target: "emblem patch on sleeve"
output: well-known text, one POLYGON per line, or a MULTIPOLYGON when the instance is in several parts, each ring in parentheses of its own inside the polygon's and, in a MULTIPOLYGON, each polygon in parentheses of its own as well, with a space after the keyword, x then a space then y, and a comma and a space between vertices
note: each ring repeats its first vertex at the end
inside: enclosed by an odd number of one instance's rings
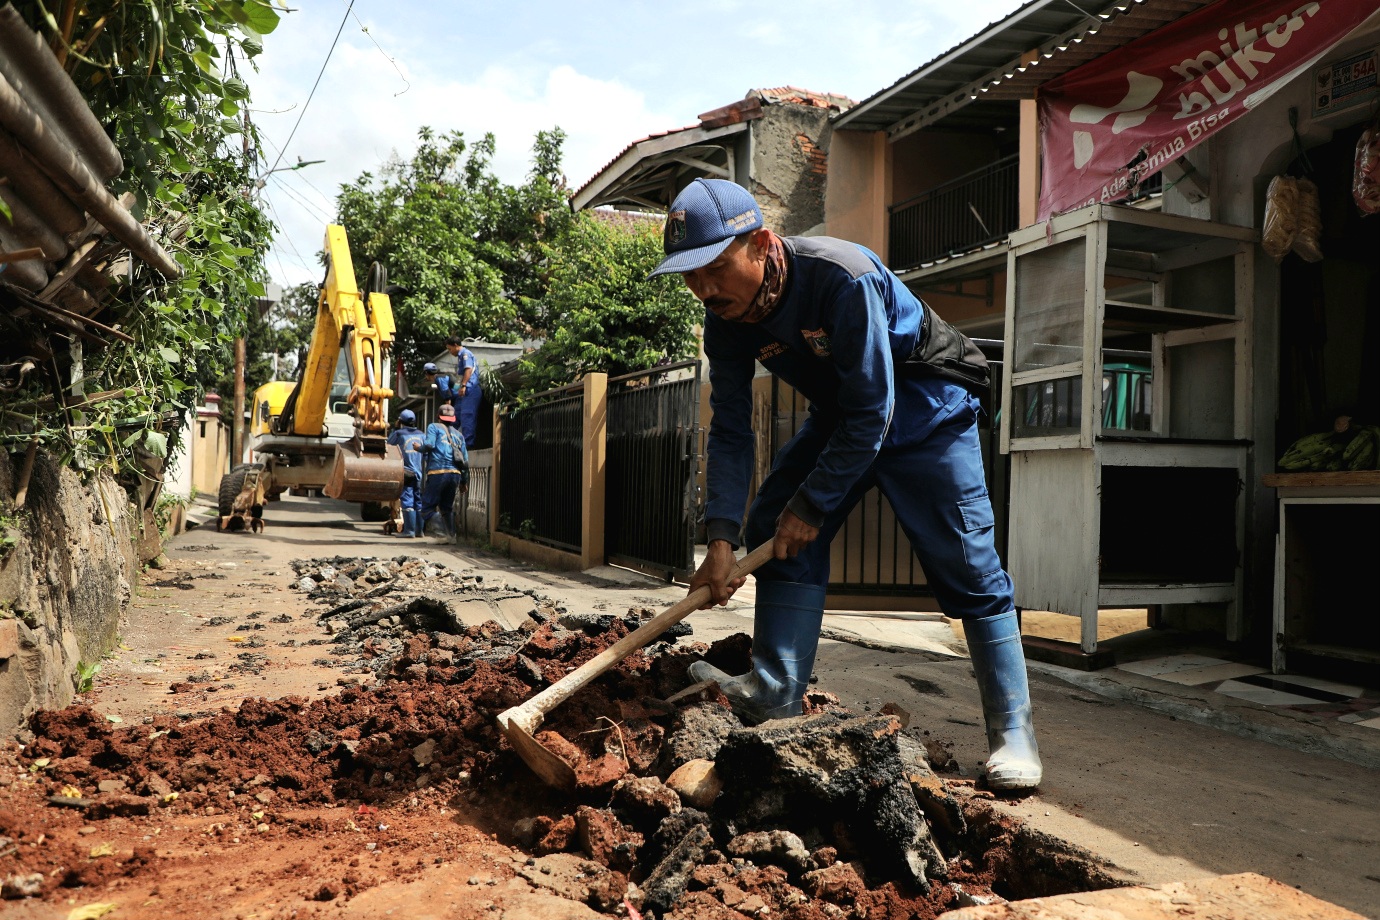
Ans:
POLYGON ((685 241, 687 235, 686 214, 684 209, 669 212, 664 230, 665 246, 670 247, 685 241))
POLYGON ((815 354, 822 358, 831 356, 831 343, 829 337, 822 328, 813 331, 801 329, 801 333, 806 343, 815 354))

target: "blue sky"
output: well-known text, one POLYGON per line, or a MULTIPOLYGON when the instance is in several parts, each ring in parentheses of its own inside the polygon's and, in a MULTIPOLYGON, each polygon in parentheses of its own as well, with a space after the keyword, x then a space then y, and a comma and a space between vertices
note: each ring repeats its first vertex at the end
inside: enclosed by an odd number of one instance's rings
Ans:
POLYGON ((320 280, 318 252, 339 186, 396 155, 409 156, 421 125, 477 137, 492 131, 497 137, 496 171, 507 181, 519 181, 527 170, 531 140, 536 131, 558 125, 567 133, 565 169, 572 188, 581 185, 630 142, 647 134, 694 123, 698 114, 740 99, 753 87, 792 85, 863 99, 1021 6, 1020 0, 825 3, 813 0, 777 5, 710 0, 689 3, 425 2, 421 0, 356 0, 348 17, 349 0, 301 0, 265 40, 258 73, 247 75, 253 91, 252 115, 265 137, 265 153, 273 164, 301 114, 302 120, 279 165, 318 159, 325 163, 269 176, 261 193, 280 229, 268 262, 274 280, 287 284, 320 280), (302 108, 343 19, 346 24, 309 106, 302 108))

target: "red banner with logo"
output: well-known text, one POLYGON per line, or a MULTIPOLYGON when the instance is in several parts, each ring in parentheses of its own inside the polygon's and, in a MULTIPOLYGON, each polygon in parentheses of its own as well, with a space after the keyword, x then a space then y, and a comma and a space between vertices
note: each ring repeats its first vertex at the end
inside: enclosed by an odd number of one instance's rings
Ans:
POLYGON ((1243 116, 1307 69, 1380 7, 1380 0, 1219 0, 1041 86, 1038 100, 1043 159, 1039 220, 1085 205, 1125 198, 1133 188, 1215 132, 1243 116))

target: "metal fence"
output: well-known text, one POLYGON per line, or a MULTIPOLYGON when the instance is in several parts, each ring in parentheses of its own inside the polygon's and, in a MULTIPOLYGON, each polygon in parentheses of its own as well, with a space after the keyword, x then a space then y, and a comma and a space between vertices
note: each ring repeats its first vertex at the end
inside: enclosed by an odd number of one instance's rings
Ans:
POLYGON ((700 383, 699 362, 689 361, 608 380, 605 545, 607 560, 669 578, 688 578, 692 571, 696 507, 697 431, 700 383))
POLYGON ((534 404, 507 413, 501 418, 500 519, 498 528, 501 532, 574 552, 581 552, 582 533, 583 385, 579 384, 538 395, 534 404))
POLYGON ((959 254, 1004 239, 1019 226, 1018 155, 1013 155, 938 186, 888 208, 890 223, 889 266, 894 271, 903 271, 949 255, 959 254))
MULTIPOLYGON (((922 568, 883 493, 873 487, 853 509, 831 544, 831 572, 828 590, 835 594, 933 597, 922 568)), ((1000 340, 974 340, 988 357, 993 377, 991 397, 983 400, 983 412, 979 420, 979 435, 987 483, 995 518, 994 537, 999 554, 1005 560, 1008 535, 1010 458, 999 453, 999 424, 1003 366, 1000 340)), ((775 416, 771 431, 772 456, 792 437, 804 419, 808 401, 783 381, 773 377, 772 393, 775 416)))

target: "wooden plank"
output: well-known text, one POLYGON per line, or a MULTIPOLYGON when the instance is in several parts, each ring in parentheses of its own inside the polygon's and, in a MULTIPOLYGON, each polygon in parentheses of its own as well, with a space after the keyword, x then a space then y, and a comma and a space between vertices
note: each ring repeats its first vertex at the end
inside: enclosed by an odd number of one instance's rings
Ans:
POLYGON ((1363 486, 1380 486, 1380 470, 1358 471, 1278 473, 1266 474, 1261 477, 1262 484, 1267 487, 1280 488, 1319 488, 1363 486))
POLYGON ((1359 914, 1321 900, 1285 884, 1252 872, 1153 886, 1118 888, 961 909, 940 914, 939 920, 1115 920, 1184 920, 1185 916, 1216 920, 1366 920, 1359 914))

